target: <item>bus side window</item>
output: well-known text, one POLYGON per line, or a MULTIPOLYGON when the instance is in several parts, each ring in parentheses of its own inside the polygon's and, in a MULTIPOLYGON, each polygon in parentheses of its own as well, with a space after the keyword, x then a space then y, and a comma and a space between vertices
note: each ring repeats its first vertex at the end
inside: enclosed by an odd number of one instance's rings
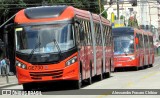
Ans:
POLYGON ((87 45, 91 45, 91 37, 90 26, 90 22, 88 21, 86 21, 86 27, 87 39, 87 45))
POLYGON ((94 33, 95 38, 95 42, 97 46, 97 33, 98 35, 97 31, 98 27, 97 29, 97 25, 98 24, 94 23, 95 35, 94 33))
POLYGON ((143 48, 144 44, 143 46, 143 38, 141 33, 140 36, 139 41, 140 45, 140 48, 143 48))
POLYGON ((154 37, 150 36, 150 47, 153 47, 153 38, 154 37))
POLYGON ((77 23, 75 23, 75 31, 76 43, 79 44, 80 44, 80 39, 79 32, 79 30, 80 32, 79 27, 77 23))
POLYGON ((145 35, 145 48, 148 48, 148 42, 147 35, 145 35))
POLYGON ((100 24, 97 24, 97 32, 96 30, 97 33, 96 38, 97 36, 96 41, 97 41, 97 45, 101 45, 101 39, 102 41, 100 29, 100 24))
MULTIPOLYGON (((136 44, 136 49, 139 49, 140 48, 140 44, 138 44, 140 43, 136 44)), ((139 39, 139 34, 136 33, 136 37, 134 37, 139 39)))
POLYGON ((144 36, 145 48, 147 48, 147 35, 144 35, 144 36))
POLYGON ((87 25, 87 21, 85 19, 84 24, 84 32, 85 36, 84 34, 85 38, 85 45, 88 45, 88 34, 87 25))
POLYGON ((110 44, 110 36, 111 38, 110 33, 110 29, 111 28, 107 27, 107 32, 106 30, 107 34, 107 46, 110 46, 111 42, 110 44))
POLYGON ((113 40, 112 41, 112 36, 111 27, 109 31, 110 39, 110 43, 109 41, 110 46, 112 46, 113 40))
POLYGON ((92 39, 91 30, 90 23, 91 22, 87 21, 87 28, 88 40, 87 39, 88 43, 87 41, 88 45, 92 45, 92 39))
POLYGON ((79 33, 80 41, 83 41, 84 46, 85 44, 85 26, 84 21, 83 19, 80 25, 79 23, 79 33))
POLYGON ((104 24, 104 30, 103 28, 104 32, 104 45, 107 46, 108 39, 107 30, 108 30, 106 26, 104 24))

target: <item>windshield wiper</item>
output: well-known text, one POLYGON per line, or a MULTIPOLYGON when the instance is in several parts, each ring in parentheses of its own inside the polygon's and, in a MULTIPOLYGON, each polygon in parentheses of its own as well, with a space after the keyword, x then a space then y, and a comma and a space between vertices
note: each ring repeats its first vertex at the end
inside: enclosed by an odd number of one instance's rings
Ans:
POLYGON ((33 48, 30 54, 29 55, 28 59, 30 60, 32 56, 35 51, 36 48, 40 47, 41 43, 39 41, 35 46, 34 50, 33 48))
POLYGON ((124 46, 122 44, 122 40, 119 40, 121 45, 120 44, 120 48, 121 52, 125 54, 126 55, 127 55, 127 51, 126 51, 124 46))
POLYGON ((54 43, 57 48, 59 52, 59 55, 62 56, 61 50, 59 46, 57 41, 55 40, 57 39, 53 39, 54 43))
POLYGON ((128 53, 124 48, 124 52, 127 57, 128 53))

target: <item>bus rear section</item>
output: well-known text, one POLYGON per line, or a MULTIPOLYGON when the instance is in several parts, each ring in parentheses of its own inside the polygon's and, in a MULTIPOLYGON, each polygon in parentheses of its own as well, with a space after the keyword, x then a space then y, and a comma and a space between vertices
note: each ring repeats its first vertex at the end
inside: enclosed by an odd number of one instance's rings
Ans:
POLYGON ((114 64, 115 68, 130 67, 135 67, 139 66, 139 60, 137 56, 135 55, 136 53, 136 49, 135 36, 134 32, 136 31, 133 28, 129 27, 122 27, 118 28, 113 28, 112 33, 113 31, 114 47, 114 64))

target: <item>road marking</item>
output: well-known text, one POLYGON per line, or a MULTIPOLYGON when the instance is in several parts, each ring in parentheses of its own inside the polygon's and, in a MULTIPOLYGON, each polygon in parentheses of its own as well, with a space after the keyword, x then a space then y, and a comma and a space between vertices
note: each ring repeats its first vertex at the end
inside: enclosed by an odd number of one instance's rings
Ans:
POLYGON ((132 82, 128 82, 127 85, 127 87, 130 87, 134 85, 134 83, 132 82))
POLYGON ((141 80, 143 80, 151 77, 159 73, 160 72, 153 72, 149 74, 142 77, 141 80))
POLYGON ((102 94, 97 97, 97 98, 101 98, 105 96, 105 97, 112 94, 112 92, 107 92, 104 94, 102 94))

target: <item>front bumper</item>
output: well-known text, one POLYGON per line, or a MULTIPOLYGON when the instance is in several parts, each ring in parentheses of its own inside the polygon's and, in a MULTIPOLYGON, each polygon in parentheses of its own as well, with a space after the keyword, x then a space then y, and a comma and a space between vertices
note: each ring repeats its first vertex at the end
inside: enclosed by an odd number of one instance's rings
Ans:
POLYGON ((77 80, 79 79, 79 75, 78 62, 73 63, 75 64, 71 64, 71 65, 64 68, 49 68, 48 70, 34 71, 29 70, 25 69, 23 69, 21 68, 16 66, 17 73, 18 83, 20 84, 34 82, 40 82, 51 81, 66 80, 77 80))

